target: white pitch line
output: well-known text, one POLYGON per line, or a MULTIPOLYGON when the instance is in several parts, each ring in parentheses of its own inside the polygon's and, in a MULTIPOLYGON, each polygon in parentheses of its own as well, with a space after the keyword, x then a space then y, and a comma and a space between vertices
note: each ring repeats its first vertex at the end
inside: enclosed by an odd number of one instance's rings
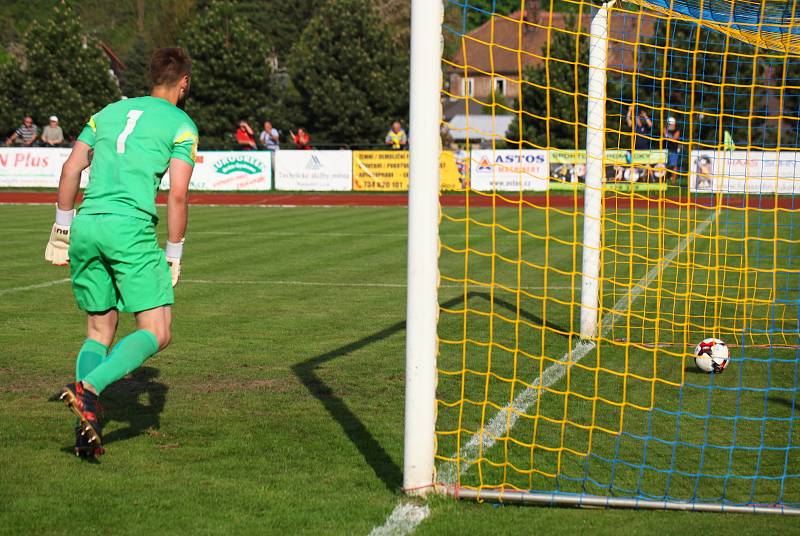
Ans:
POLYGON ((422 521, 430 515, 430 508, 426 505, 419 506, 409 503, 400 503, 394 509, 382 526, 374 527, 368 536, 406 536, 412 533, 422 521))
POLYGON ((63 279, 56 280, 25 286, 2 289, 0 289, 0 295, 4 295, 6 294, 48 287, 53 286, 60 284, 69 282, 70 280, 68 277, 63 279))
MULTIPOLYGON (((567 351, 559 361, 551 365, 508 405, 503 408, 458 451, 453 454, 450 458, 462 460, 456 471, 454 464, 450 464, 443 470, 439 472, 440 481, 448 485, 454 485, 460 476, 477 460, 481 451, 489 449, 495 444, 497 439, 507 434, 515 424, 519 416, 524 413, 538 400, 542 387, 549 387, 564 376, 568 368, 578 362, 597 346, 595 342, 582 340, 571 350, 567 351)), ((693 232, 682 239, 677 246, 666 255, 657 265, 652 268, 617 302, 608 317, 603 318, 600 328, 600 338, 606 335, 616 322, 630 307, 638 297, 653 281, 694 239, 700 233, 712 223, 716 214, 714 213, 705 220, 696 226, 693 232)))
POLYGON ((407 284, 387 283, 372 283, 368 282, 358 283, 319 282, 284 280, 216 280, 194 279, 181 279, 180 283, 199 284, 240 285, 263 285, 286 286, 309 286, 332 287, 367 287, 390 288, 405 288, 407 284))
POLYGON ((244 237, 257 235, 276 236, 314 236, 337 237, 388 237, 407 238, 407 233, 357 233, 335 232, 313 232, 309 231, 305 232, 271 231, 240 232, 224 231, 202 230, 194 230, 191 234, 215 235, 230 236, 240 236, 244 237))
MULTIPOLYGON (((370 287, 381 288, 406 288, 408 284, 402 283, 388 283, 366 282, 357 283, 335 282, 319 282, 288 280, 220 280, 198 279, 181 279, 180 283, 197 284, 242 285, 263 285, 286 286, 312 286, 327 287, 366 288, 370 287)), ((517 287, 522 290, 554 290, 559 291, 572 290, 572 287, 534 286, 517 287)), ((467 288, 480 289, 489 289, 494 285, 488 284, 484 285, 476 284, 470 284, 467 288)), ((446 284, 439 287, 448 289, 463 288, 464 284, 446 284)), ((496 284, 494 288, 499 288, 496 284)))

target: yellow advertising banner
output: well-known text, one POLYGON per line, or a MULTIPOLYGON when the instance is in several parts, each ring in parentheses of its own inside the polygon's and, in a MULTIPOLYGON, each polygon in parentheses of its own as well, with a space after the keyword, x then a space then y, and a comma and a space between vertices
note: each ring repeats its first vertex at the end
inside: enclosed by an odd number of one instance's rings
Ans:
MULTIPOLYGON (((353 151, 353 191, 408 191, 408 151, 365 151, 353 151)), ((462 171, 467 167, 463 164, 458 166, 456 154, 446 151, 441 153, 440 162, 440 189, 445 190, 461 190, 464 179, 460 172, 459 166, 462 171)))

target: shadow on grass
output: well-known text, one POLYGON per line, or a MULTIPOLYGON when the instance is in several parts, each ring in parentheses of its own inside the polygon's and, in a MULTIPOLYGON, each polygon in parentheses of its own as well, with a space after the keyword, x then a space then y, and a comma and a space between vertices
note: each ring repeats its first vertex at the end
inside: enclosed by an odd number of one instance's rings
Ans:
MULTIPOLYGON (((103 437, 104 446, 141 435, 149 430, 157 430, 160 426, 160 416, 165 406, 168 387, 164 384, 155 380, 159 375, 159 370, 152 367, 143 367, 108 387, 102 394, 103 414, 102 422, 106 425, 110 422, 117 422, 128 423, 127 427, 114 430, 103 437)), ((61 450, 74 456, 74 447, 71 445, 61 450)), ((91 463, 99 463, 93 457, 84 460, 91 463)))
POLYGON ((152 367, 143 367, 135 371, 126 377, 108 387, 103 393, 103 400, 106 423, 112 421, 128 423, 127 427, 115 430, 104 436, 103 441, 106 445, 138 436, 150 430, 156 430, 160 428, 160 415, 163 411, 166 401, 167 386, 155 380, 159 375, 159 370, 152 367))
POLYGON ((699 369, 694 363, 684 366, 684 371, 691 374, 703 376, 711 376, 712 374, 699 369))
MULTIPOLYGON (((405 321, 401 321, 349 344, 340 347, 292 366, 292 370, 308 390, 324 407, 334 420, 338 422, 346 436, 355 446, 379 479, 393 492, 402 487, 402 470, 375 438, 366 426, 347 405, 345 401, 317 374, 317 368, 330 361, 348 356, 353 352, 375 343, 379 342, 405 330, 406 326, 405 321)), ((464 303, 464 296, 460 296, 440 303, 440 307, 451 308, 464 303)), ((520 316, 534 323, 542 324, 542 318, 520 309, 520 316)), ((467 299, 478 298, 488 301, 492 298, 490 294, 482 292, 468 292, 467 299)), ((513 312, 517 310, 516 305, 499 299, 495 296, 495 303, 513 312)), ((564 331, 561 327, 551 323, 545 323, 548 328, 564 331)))
POLYGON ((783 406, 791 410, 795 410, 796 408, 800 406, 800 402, 796 402, 796 401, 792 399, 779 396, 769 396, 768 399, 769 403, 783 406))
MULTIPOLYGON (((562 326, 549 321, 546 321, 539 316, 529 312, 524 309, 520 308, 519 313, 520 318, 526 320, 535 325, 546 327, 554 331, 559 335, 565 338, 569 338, 567 329, 562 326)), ((516 304, 494 296, 494 303, 502 307, 511 313, 516 314, 517 308, 516 304)), ((476 297, 481 298, 489 302, 492 300, 491 294, 486 292, 469 292, 469 298, 476 297)))

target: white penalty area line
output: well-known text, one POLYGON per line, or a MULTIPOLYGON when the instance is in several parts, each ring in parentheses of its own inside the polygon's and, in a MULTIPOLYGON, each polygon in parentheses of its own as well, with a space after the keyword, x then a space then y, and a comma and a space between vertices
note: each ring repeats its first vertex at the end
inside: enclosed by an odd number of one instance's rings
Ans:
POLYGON ((30 285, 25 286, 2 289, 0 289, 0 295, 2 295, 36 289, 49 287, 69 282, 71 280, 68 278, 64 278, 62 279, 56 280, 30 285))
POLYGON ((426 518, 430 515, 430 508, 426 505, 419 506, 409 503, 401 503, 396 506, 383 525, 374 528, 369 534, 369 536, 406 536, 414 532, 418 525, 426 518))
POLYGON ((375 237, 382 238, 386 237, 407 238, 407 233, 359 233, 337 232, 320 232, 308 231, 304 232, 276 231, 262 231, 262 230, 251 232, 247 231, 243 232, 205 230, 194 230, 190 234, 229 236, 239 236, 244 237, 256 235, 275 236, 310 236, 333 237, 375 237))
MULTIPOLYGON (((351 283, 341 282, 320 282, 289 280, 223 280, 201 279, 180 279, 180 283, 215 285, 243 285, 304 286, 327 287, 335 288, 339 287, 350 288, 394 288, 403 289, 407 288, 407 283, 390 283, 368 282, 351 283)), ((520 287, 515 287, 524 290, 545 290, 562 291, 573 290, 572 287, 534 286, 524 286, 520 287)), ((498 285, 485 284, 470 284, 466 286, 471 289, 481 289, 502 288, 498 285)), ((438 287, 442 289, 464 289, 464 284, 445 284, 438 287)))
MULTIPOLYGON (((476 432, 460 450, 452 454, 451 458, 461 460, 456 469, 452 463, 439 473, 439 481, 447 485, 455 485, 459 477, 479 458, 480 453, 492 447, 498 439, 509 433, 521 414, 525 413, 541 396, 541 389, 552 385, 564 376, 568 368, 577 363, 596 347, 596 341, 581 340, 557 362, 551 365, 509 404, 502 409, 482 428, 476 432)), ((677 256, 689 246, 698 234, 702 233, 714 220, 716 214, 712 213, 708 218, 698 224, 690 234, 682 238, 676 247, 666 254, 660 262, 652 268, 621 298, 617 301, 610 314, 602 319, 598 339, 604 337, 636 300, 677 256)))

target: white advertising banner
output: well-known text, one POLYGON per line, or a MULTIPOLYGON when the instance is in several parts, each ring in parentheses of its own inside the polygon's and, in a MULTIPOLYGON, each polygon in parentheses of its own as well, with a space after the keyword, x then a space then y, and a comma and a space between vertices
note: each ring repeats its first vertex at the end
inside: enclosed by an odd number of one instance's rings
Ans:
POLYGON ((295 151, 282 150, 277 152, 275 168, 275 186, 277 190, 302 191, 347 191, 352 190, 353 175, 352 170, 352 151, 348 150, 313 151, 293 150, 295 151))
MULTIPOLYGON (((271 189, 271 151, 198 151, 197 157, 190 185, 190 190, 235 191, 255 190, 262 191, 271 189)), ((169 177, 166 173, 161 184, 161 189, 169 189, 169 177)))
MULTIPOLYGON (((272 185, 271 180, 271 153, 267 151, 226 151, 222 152, 208 151, 200 151, 198 155, 190 186, 191 190, 270 190, 272 185)), ((70 154, 71 148, 0 148, 0 187, 36 187, 57 188, 62 166, 70 154)), ((88 185, 89 169, 82 174, 81 187, 88 185)), ((169 178, 166 174, 161 185, 162 190, 169 188, 169 178)))
MULTIPOLYGON (((0 148, 0 187, 39 187, 58 188, 61 168, 71 152, 71 148, 0 148)), ((88 181, 88 173, 84 173, 80 186, 85 186, 88 181)))
POLYGON ((472 188, 481 191, 547 191, 550 172, 547 151, 543 150, 476 150, 471 152, 470 183, 472 188))
POLYGON ((690 166, 690 190, 694 192, 723 193, 735 193, 796 194, 800 193, 800 152, 792 151, 771 152, 767 151, 702 151, 692 151, 690 166))

